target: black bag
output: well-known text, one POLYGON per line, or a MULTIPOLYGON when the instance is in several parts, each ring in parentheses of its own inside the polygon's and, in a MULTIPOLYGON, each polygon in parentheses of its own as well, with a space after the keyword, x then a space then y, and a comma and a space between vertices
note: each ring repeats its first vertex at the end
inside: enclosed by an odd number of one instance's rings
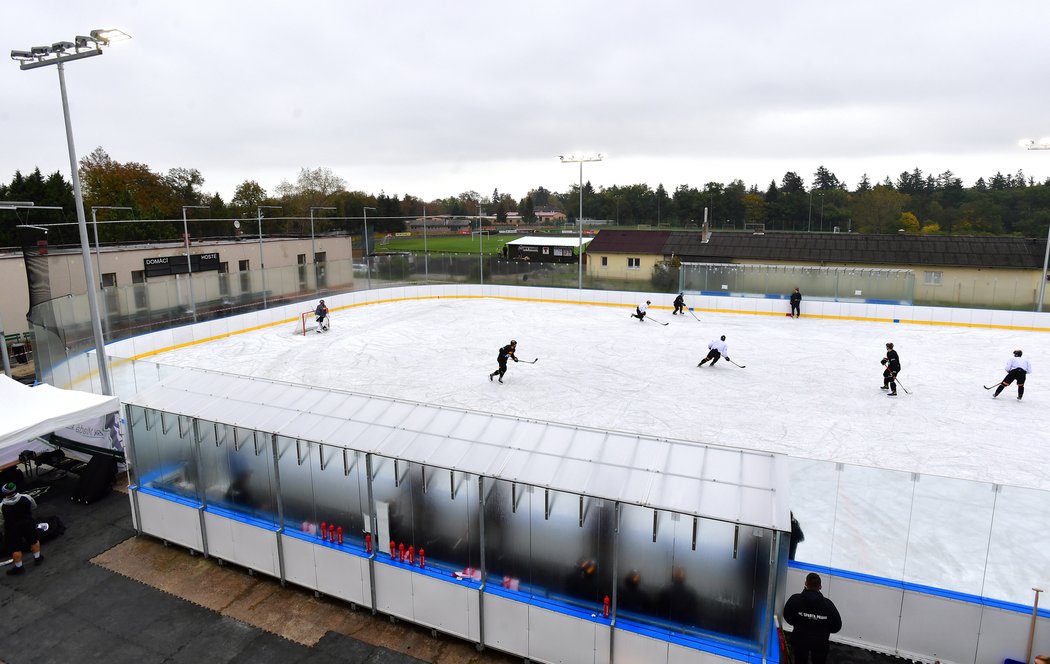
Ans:
POLYGON ((53 516, 36 518, 38 538, 41 543, 50 541, 64 534, 66 528, 62 520, 57 515, 53 516), (46 523, 47 529, 45 530, 39 526, 46 523))
POLYGON ((72 501, 87 504, 92 503, 106 496, 111 491, 113 482, 117 473, 117 463, 114 458, 103 455, 95 455, 81 473, 71 497, 72 501))

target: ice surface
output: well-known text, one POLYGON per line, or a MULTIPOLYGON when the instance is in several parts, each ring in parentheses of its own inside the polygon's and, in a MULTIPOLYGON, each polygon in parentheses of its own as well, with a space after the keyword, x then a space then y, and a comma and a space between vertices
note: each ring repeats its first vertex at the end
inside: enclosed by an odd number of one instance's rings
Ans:
POLYGON ((1023 603, 1031 601, 1030 587, 1050 582, 1047 500, 1048 479, 1050 411, 1041 372, 1050 356, 1050 334, 977 328, 860 322, 699 312, 700 320, 654 308, 651 322, 629 318, 633 308, 478 299, 440 299, 377 304, 335 311, 328 334, 293 335, 291 325, 280 325, 162 354, 152 359, 165 364, 205 368, 514 416, 777 452, 811 461, 793 461, 791 506, 807 533, 798 558, 806 562, 1023 603), (1035 369, 1022 402, 1011 385, 997 400, 981 387, 999 382, 1014 348, 1022 348, 1035 369), (902 361, 901 379, 910 392, 891 399, 880 388, 885 342, 893 341, 902 361), (511 363, 503 384, 489 381, 499 347, 516 338, 519 359, 537 363, 511 363), (724 334, 733 361, 697 369, 709 341, 724 334), (997 492, 980 481, 1011 485, 997 492), (850 464, 839 470, 822 460, 850 464))
POLYGON ((206 368, 509 415, 784 453, 795 456, 1050 490, 1049 410, 1040 372, 1050 354, 1050 335, 1038 332, 697 312, 702 320, 651 309, 653 322, 630 318, 633 308, 479 299, 413 300, 356 307, 333 312, 331 332, 294 336, 291 325, 280 325, 158 355, 160 363, 206 368), (1013 349, 1021 347, 1034 366, 1023 402, 1012 385, 996 400, 982 386, 1000 382, 1013 349), (912 392, 891 399, 880 388, 885 342, 892 341, 901 358, 903 386, 912 392), (516 338, 519 359, 538 363, 511 363, 503 384, 488 381, 500 346, 516 338), (697 369, 710 340, 725 334, 730 357, 745 369, 724 361, 697 369))

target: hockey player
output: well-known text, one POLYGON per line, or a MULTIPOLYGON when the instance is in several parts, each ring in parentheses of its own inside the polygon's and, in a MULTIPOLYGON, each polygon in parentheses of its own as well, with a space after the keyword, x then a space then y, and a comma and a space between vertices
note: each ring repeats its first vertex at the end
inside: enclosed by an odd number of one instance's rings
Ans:
POLYGON ((800 305, 802 298, 799 288, 796 287, 790 297, 791 317, 796 318, 800 317, 800 305))
POLYGON ((315 309, 315 314, 317 325, 317 333, 321 333, 328 330, 330 326, 329 318, 329 310, 322 298, 315 309))
POLYGON ((516 340, 512 340, 507 346, 500 348, 497 360, 498 364, 498 369, 489 375, 490 383, 495 376, 499 375, 499 382, 503 383, 503 377, 507 369, 508 358, 516 362, 519 361, 515 354, 516 348, 516 340))
POLYGON ((699 367, 704 366, 709 360, 712 366, 714 366, 720 358, 725 357, 726 361, 730 360, 727 347, 725 343, 726 338, 723 334, 720 339, 711 341, 708 346, 709 350, 708 354, 697 366, 699 367))
POLYGON ((638 318, 640 322, 643 322, 645 317, 647 313, 648 306, 651 304, 651 300, 646 300, 644 304, 639 304, 636 309, 636 313, 631 315, 633 317, 638 318))
POLYGON ((894 349, 894 344, 890 342, 886 344, 886 356, 880 361, 884 368, 883 376, 884 382, 880 389, 885 390, 890 390, 886 396, 897 396, 895 377, 901 370, 900 360, 898 354, 894 349))
POLYGON ((1032 369, 1029 361, 1021 358, 1023 354, 1021 350, 1015 350, 1012 357, 1008 360, 1005 369, 1007 373, 1003 380, 994 393, 993 398, 997 397, 1006 387, 1016 380, 1018 392, 1017 399, 1021 400, 1024 393, 1024 387, 1027 374, 1031 373, 1032 369))
POLYGON ((680 313, 684 316, 684 293, 679 293, 674 302, 674 310, 672 316, 680 313))

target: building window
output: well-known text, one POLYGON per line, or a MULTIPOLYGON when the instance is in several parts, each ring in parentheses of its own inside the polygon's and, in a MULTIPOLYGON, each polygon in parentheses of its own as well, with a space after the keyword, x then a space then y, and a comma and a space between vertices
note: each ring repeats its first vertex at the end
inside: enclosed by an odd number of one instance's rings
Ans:
POLYGON ((137 284, 146 283, 145 270, 137 270, 131 272, 131 280, 133 284, 137 284))
POLYGON ((101 276, 102 284, 103 288, 114 287, 117 285, 116 273, 103 273, 101 276))
POLYGON ((315 252, 315 262, 319 264, 326 262, 326 252, 315 252))
POLYGON ((601 267, 606 268, 608 267, 608 257, 606 256, 602 256, 601 259, 601 267))
POLYGON ((943 284, 943 273, 940 271, 924 271, 924 284, 928 286, 939 286, 943 284))
POLYGON ((250 260, 238 260, 239 271, 244 272, 250 269, 250 260))
POLYGON ((301 266, 306 264, 306 254, 298 254, 297 257, 297 264, 301 266))
POLYGON ((640 269, 640 258, 630 258, 630 256, 627 260, 627 265, 628 269, 640 269))

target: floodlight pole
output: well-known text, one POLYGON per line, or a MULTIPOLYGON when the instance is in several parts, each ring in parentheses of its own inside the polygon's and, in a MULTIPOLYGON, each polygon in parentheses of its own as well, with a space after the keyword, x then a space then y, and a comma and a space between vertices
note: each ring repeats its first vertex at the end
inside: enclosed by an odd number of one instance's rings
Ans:
POLYGON ((85 212, 69 109, 64 73, 64 64, 66 60, 80 59, 102 55, 102 45, 108 45, 109 40, 100 36, 101 31, 93 31, 91 39, 78 37, 75 44, 68 42, 58 42, 49 47, 35 47, 31 53, 12 51, 11 57, 21 62, 20 69, 31 69, 55 64, 58 70, 65 128, 75 200, 85 279, 85 289, 87 294, 98 367, 101 390, 106 395, 114 395, 110 379, 99 311, 98 300, 90 259, 90 242, 88 237, 85 212), (75 48, 75 52, 63 55, 70 48, 75 48), (93 42, 94 46, 88 46, 88 41, 93 42))
POLYGON ((483 285, 483 242, 482 219, 482 212, 481 201, 480 198, 477 202, 478 208, 478 225, 479 247, 479 285, 483 285))
POLYGON ((578 289, 582 290, 582 268, 583 246, 582 241, 583 219, 583 163, 588 162, 601 162, 604 158, 604 154, 599 154, 592 156, 560 155, 559 158, 562 163, 579 163, 580 181, 579 204, 579 229, 578 252, 578 289))
POLYGON ((260 254, 260 266, 262 277, 262 288, 263 304, 264 310, 267 306, 267 290, 265 266, 265 262, 263 248, 262 219, 262 209, 274 209, 281 210, 282 206, 261 205, 257 205, 258 231, 258 238, 260 254))
POLYGON ((428 254, 427 239, 427 225, 426 208, 424 204, 423 209, 423 226, 424 250, 425 281, 429 284, 428 254))
MULTIPOLYGON (((1037 312, 1043 312, 1045 290, 1048 277, 1048 267, 1050 267, 1050 228, 1048 228, 1047 241, 1044 256, 1044 262, 1037 303, 1037 312)), ((1021 142, 1021 146, 1029 150, 1050 150, 1050 140, 1044 138, 1037 142, 1033 140, 1025 140, 1021 142)))
POLYGON ((315 286, 318 286, 318 273, 316 257, 314 226, 314 210, 337 210, 337 208, 332 206, 315 206, 310 208, 310 219, 311 241, 311 261, 314 267, 315 277, 315 286))
POLYGON ((100 246, 97 225, 96 210, 133 210, 129 207, 101 206, 91 206, 92 215, 92 219, 95 243, 96 264, 96 268, 98 272, 100 290, 103 289, 102 277, 100 259, 100 246))
POLYGON ((368 288, 371 289, 371 277, 369 249, 367 230, 367 210, 377 211, 376 207, 363 206, 363 239, 364 245, 367 276, 368 284, 368 288))
POLYGON ((188 209, 210 209, 210 207, 205 205, 185 205, 181 207, 184 225, 184 238, 188 272, 189 292, 192 316, 195 323, 197 322, 197 314, 195 306, 195 297, 193 292, 192 269, 192 264, 190 252, 190 244, 188 230, 188 225, 186 211, 188 209))

